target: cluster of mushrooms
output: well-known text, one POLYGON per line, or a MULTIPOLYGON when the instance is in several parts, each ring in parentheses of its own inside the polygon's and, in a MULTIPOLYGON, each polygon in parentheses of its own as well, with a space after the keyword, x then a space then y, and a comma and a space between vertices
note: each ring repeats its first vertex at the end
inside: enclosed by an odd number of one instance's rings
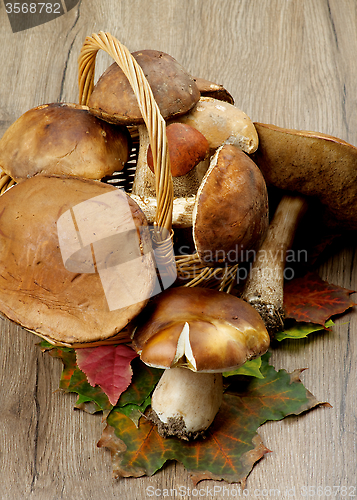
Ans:
POLYGON ((166 369, 152 396, 151 417, 162 435, 193 439, 205 432, 220 408, 223 393, 222 372, 234 370, 265 352, 275 331, 283 327, 284 256, 291 246, 298 223, 308 206, 307 196, 321 204, 328 225, 356 230, 357 149, 341 140, 321 134, 282 129, 272 125, 255 124, 234 105, 232 97, 222 86, 190 76, 171 56, 159 51, 145 50, 131 54, 143 70, 166 124, 173 190, 172 231, 187 228, 192 232, 196 259, 211 269, 239 264, 249 250, 257 252, 263 249, 266 257, 254 261, 242 297, 208 288, 202 282, 198 288, 177 283, 155 296, 155 264, 145 227, 154 224, 156 209, 155 175, 148 132, 131 86, 118 64, 113 63, 99 79, 85 104, 54 103, 42 105, 28 111, 9 127, 0 141, 0 166, 3 171, 2 186, 10 178, 17 183, 0 196, 0 310, 6 317, 55 344, 82 347, 111 342, 129 341, 146 365, 166 369), (133 140, 137 137, 140 144, 133 185, 130 194, 108 182, 129 163, 133 140), (282 189, 283 197, 269 225, 267 185, 282 189), (103 276, 112 276, 110 287, 116 305, 111 308, 103 291, 103 276), (74 251, 66 262, 59 240, 59 225, 64 239, 74 251), (128 237, 135 256, 129 265, 126 244, 128 237), (110 249, 103 254, 98 250, 104 238, 110 249), (82 226, 89 230, 83 237, 82 226))

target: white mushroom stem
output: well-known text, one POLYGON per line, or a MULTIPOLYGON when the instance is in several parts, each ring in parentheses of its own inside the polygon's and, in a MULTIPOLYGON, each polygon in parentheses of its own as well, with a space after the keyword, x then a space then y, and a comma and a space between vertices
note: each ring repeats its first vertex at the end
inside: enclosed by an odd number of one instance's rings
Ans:
POLYGON ((135 176, 133 185, 132 189, 132 193, 139 196, 148 197, 155 197, 156 192, 155 183, 155 177, 149 168, 147 164, 147 152, 150 145, 150 141, 149 136, 147 129, 145 125, 141 125, 138 127, 139 139, 139 151, 137 163, 135 172, 135 176))
POLYGON ((260 314, 271 336, 284 327, 283 291, 285 263, 287 252, 291 247, 300 220, 305 213, 308 205, 304 197, 285 195, 280 202, 268 230, 267 236, 257 254, 246 283, 242 298, 252 305, 260 314))
POLYGON ((185 439, 191 439, 196 437, 206 430, 212 423, 222 403, 223 391, 222 373, 198 373, 186 368, 172 368, 165 370, 152 396, 152 409, 154 413, 153 418, 158 427, 158 432, 165 437, 172 435, 185 439))
MULTIPOLYGON (((146 126, 142 125, 138 127, 139 139, 139 153, 135 173, 135 177, 132 189, 132 194, 146 198, 150 197, 155 198, 156 194, 155 175, 148 166, 147 155, 150 144, 149 137, 146 126)), ((202 161, 187 174, 177 177, 173 177, 174 198, 185 197, 195 195, 200 184, 209 166, 209 157, 202 161)))
MULTIPOLYGON (((173 203, 172 226, 174 228, 185 228, 192 227, 192 216, 196 200, 196 196, 191 196, 189 197, 184 197, 174 198, 173 203)), ((155 197, 146 197, 140 196, 130 193, 130 197, 136 202, 144 213, 149 223, 151 224, 155 221, 155 217, 157 208, 157 201, 155 197)))

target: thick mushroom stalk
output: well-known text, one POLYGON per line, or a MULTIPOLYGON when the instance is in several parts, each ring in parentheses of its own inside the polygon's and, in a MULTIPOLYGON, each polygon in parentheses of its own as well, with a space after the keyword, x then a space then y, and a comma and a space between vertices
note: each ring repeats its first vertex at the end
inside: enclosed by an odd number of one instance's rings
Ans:
POLYGON ((265 239, 257 254, 246 283, 242 298, 252 305, 260 314, 271 336, 284 327, 283 291, 285 262, 287 252, 291 247, 300 220, 305 213, 308 205, 304 197, 284 195, 277 208, 265 239))
POLYGON ((178 339, 176 353, 170 369, 165 370, 152 396, 152 413, 151 418, 158 427, 158 432, 164 437, 175 435, 186 440, 198 438, 212 423, 222 403, 223 385, 221 373, 197 373, 197 365, 190 341, 190 325, 186 322, 178 339))
POLYGON ((202 288, 177 287, 167 290, 155 298, 146 309, 133 336, 133 346, 140 355, 142 361, 149 366, 166 369, 152 397, 152 419, 158 426, 158 430, 164 437, 172 435, 185 439, 193 439, 204 433, 212 422, 221 405, 223 395, 222 372, 233 370, 244 364, 246 360, 262 355, 267 350, 270 341, 268 333, 261 318, 255 309, 242 300, 229 294, 202 288))
POLYGON ((159 434, 164 437, 175 435, 181 439, 190 440, 199 437, 212 423, 222 403, 223 390, 222 373, 197 373, 185 368, 173 368, 165 370, 152 396, 152 407, 151 420, 157 425, 159 434))

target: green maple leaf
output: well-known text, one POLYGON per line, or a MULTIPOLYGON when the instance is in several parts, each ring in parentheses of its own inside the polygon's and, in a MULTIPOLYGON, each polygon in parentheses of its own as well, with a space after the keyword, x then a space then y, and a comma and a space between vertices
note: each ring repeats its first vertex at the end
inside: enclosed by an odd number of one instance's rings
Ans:
POLYGON ((325 323, 324 326, 311 323, 296 323, 291 327, 281 332, 275 333, 275 340, 281 341, 287 339, 301 339, 306 338, 309 334, 314 332, 323 330, 327 330, 334 325, 334 321, 330 320, 325 323))
POLYGON ((229 377, 235 375, 242 375, 256 377, 261 379, 265 377, 264 376, 261 372, 262 361, 261 357, 251 360, 245 362, 244 365, 237 369, 232 371, 222 373, 224 377, 229 377))
POLYGON ((124 415, 117 411, 112 411, 107 418, 107 426, 98 445, 111 449, 114 475, 122 477, 152 475, 163 466, 167 460, 177 460, 183 464, 197 482, 202 479, 221 479, 231 482, 244 482, 256 462, 268 451, 256 431, 258 427, 268 420, 279 420, 288 415, 300 413, 320 404, 305 388, 299 378, 301 370, 290 374, 283 370, 276 371, 269 363, 269 354, 263 356, 261 369, 264 379, 240 377, 235 377, 224 397, 224 402, 205 438, 190 442, 174 438, 161 438, 152 423, 145 418, 140 419, 139 429, 124 415))

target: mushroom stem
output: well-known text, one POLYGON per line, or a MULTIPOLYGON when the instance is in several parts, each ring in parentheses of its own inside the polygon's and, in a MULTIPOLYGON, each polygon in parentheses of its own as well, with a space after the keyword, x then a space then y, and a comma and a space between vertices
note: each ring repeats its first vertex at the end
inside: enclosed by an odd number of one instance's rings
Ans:
POLYGON ((139 141, 140 141, 139 148, 139 152, 132 191, 133 194, 143 197, 155 197, 156 193, 155 182, 155 175, 151 171, 148 166, 147 161, 147 152, 150 144, 150 140, 149 135, 147 129, 145 125, 138 125, 139 141))
POLYGON ((253 306, 260 314, 271 336, 276 332, 282 329, 284 325, 283 292, 285 263, 286 255, 292 244, 300 220, 306 212, 308 204, 304 197, 285 195, 280 201, 269 227, 267 235, 256 256, 243 292, 242 298, 253 306))
POLYGON ((196 373, 189 369, 179 367, 165 370, 152 396, 152 411, 151 420, 157 425, 159 434, 164 437, 173 436, 188 440, 197 438, 208 428, 213 421, 222 403, 223 391, 222 373, 196 373))

